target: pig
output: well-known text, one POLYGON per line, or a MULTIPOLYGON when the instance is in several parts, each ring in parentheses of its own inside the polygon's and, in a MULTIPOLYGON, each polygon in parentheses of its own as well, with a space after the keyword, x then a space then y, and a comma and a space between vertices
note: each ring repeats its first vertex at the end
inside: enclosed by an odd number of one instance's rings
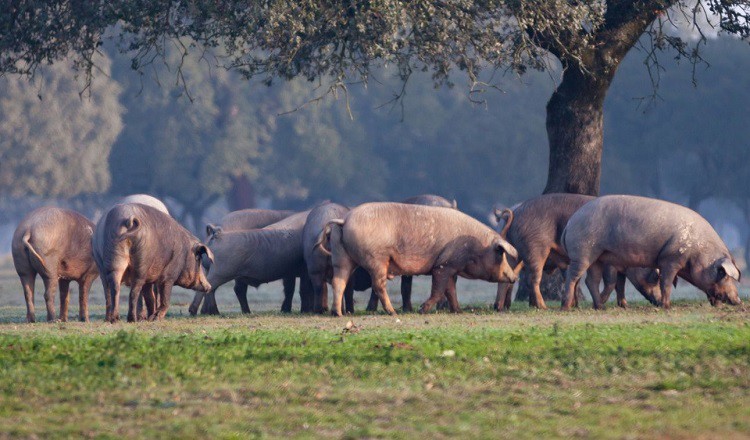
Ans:
POLYGON ((245 210, 234 211, 224 216, 221 220, 220 225, 208 224, 206 227, 207 236, 206 241, 215 233, 222 231, 227 232, 231 231, 257 229, 261 228, 280 221, 296 213, 295 211, 281 210, 253 209, 243 209, 245 210))
MULTIPOLYGON (((119 319, 119 304, 120 284, 124 281, 131 286, 127 321, 135 322, 137 302, 142 289, 149 284, 156 285, 160 298, 159 305, 147 319, 158 320, 165 318, 173 285, 207 292, 212 288, 206 279, 201 262, 203 257, 213 260, 212 251, 169 215, 146 205, 135 203, 114 205, 100 221, 103 231, 96 230, 102 241, 99 268, 103 281, 107 306, 107 321, 116 323, 119 319)), ((147 304, 150 310, 154 304, 147 304)))
MULTIPOLYGON (((422 195, 414 196, 401 201, 401 203, 408 204, 430 206, 448 208, 457 210, 457 200, 450 201, 440 196, 429 194, 422 195)), ((401 276, 401 283, 402 309, 405 312, 411 312, 413 309, 411 301, 412 281, 414 279, 410 276, 401 276)), ((366 310, 371 311, 377 310, 378 296, 372 291, 366 310)), ((361 270, 354 274, 357 280, 361 280, 363 275, 361 270)), ((445 303, 439 303, 438 306, 440 307, 445 303)))
MULTIPOLYGON (((256 287, 262 284, 280 279, 301 277, 300 290, 303 312, 312 311, 311 287, 310 287, 302 249, 302 232, 309 210, 291 216, 281 221, 260 229, 224 232, 220 231, 212 236, 208 244, 214 253, 214 259, 208 273, 208 282, 214 287, 208 294, 213 294, 218 287, 234 279, 240 279, 243 283, 256 287)), ((201 293, 197 291, 189 311, 194 314, 203 298, 201 293)), ((282 305, 282 312, 291 312, 292 296, 287 295, 282 305)), ((247 299, 238 297, 243 310, 249 310, 247 299)))
POLYGON ((467 215, 452 209, 396 203, 368 203, 353 209, 342 219, 335 219, 329 222, 321 233, 317 245, 332 255, 333 275, 332 281, 334 296, 332 315, 342 316, 342 295, 351 274, 356 267, 362 267, 370 274, 374 289, 387 313, 395 314, 386 290, 386 279, 401 275, 432 274, 431 296, 421 307, 420 312, 427 313, 443 295, 448 295, 451 311, 459 312, 455 289, 455 275, 494 282, 502 281, 511 282, 515 280, 515 273, 507 260, 518 257, 516 249, 496 232, 487 226, 467 215), (327 240, 330 246, 330 252, 324 247, 327 240))
MULTIPOLYGON (((495 212, 499 224, 504 224, 499 233, 517 248, 521 263, 516 266, 517 275, 523 267, 528 271, 532 289, 532 294, 529 299, 530 305, 546 310, 546 305, 542 297, 540 288, 543 272, 555 269, 565 269, 570 261, 560 242, 562 232, 569 218, 582 206, 596 198, 591 196, 576 194, 558 193, 560 194, 545 194, 516 205, 511 209, 495 212)), ((592 296, 596 296, 594 303, 596 308, 601 307, 600 299, 609 297, 611 290, 617 287, 617 272, 612 273, 609 267, 604 272, 593 271, 587 275, 586 285, 592 296), (601 280, 605 281, 604 294, 598 293, 601 280)), ((629 272, 629 278, 649 301, 654 301, 655 287, 651 269, 634 269, 629 272)), ((497 298, 493 308, 499 311, 510 308, 512 284, 502 283, 498 285, 497 298)), ((618 289, 618 306, 626 306, 624 295, 624 283, 618 289)))
MULTIPOLYGON (((148 284, 142 290, 142 295, 140 295, 138 303, 138 319, 145 320, 153 313, 158 304, 159 298, 155 291, 155 286, 148 284), (147 303, 152 304, 153 308, 149 311, 145 305, 147 303)), ((144 205, 149 206, 171 216, 166 206, 162 201, 152 196, 145 194, 132 194, 119 199, 116 204, 138 203, 144 205)), ((103 224, 106 215, 99 219, 95 230, 99 233, 94 235, 92 247, 94 257, 99 268, 102 263, 102 254, 104 241, 102 235, 104 232, 103 224)), ((102 277, 102 284, 106 291, 105 281, 102 277)))
MULTIPOLYGON (((333 273, 330 255, 322 251, 316 244, 321 232, 330 220, 344 217, 350 208, 334 203, 324 203, 311 210, 304 227, 302 236, 304 257, 313 291, 313 312, 322 313, 328 309, 327 283, 332 277, 333 273)), ((354 313, 353 290, 361 291, 371 288, 371 281, 368 273, 358 267, 353 273, 344 293, 347 313, 354 313)))
POLYGON ((117 202, 117 204, 122 204, 137 203, 149 206, 162 212, 168 215, 172 215, 171 214, 166 206, 162 201, 157 198, 146 194, 132 194, 124 197, 117 202))
MULTIPOLYGON (((280 221, 294 214, 294 211, 280 210, 250 209, 246 209, 232 212, 223 217, 220 225, 208 224, 206 228, 206 242, 209 243, 212 237, 216 234, 223 232, 258 229, 280 221)), ((248 285, 238 278, 233 289, 241 305, 243 313, 250 313, 247 301, 247 293, 248 285)), ((216 302, 215 293, 206 294, 200 314, 219 314, 218 306, 216 302)), ((283 279, 284 292, 285 298, 293 296, 295 285, 295 277, 283 279)), ((197 305, 194 310, 191 303, 190 313, 193 315, 197 314, 197 305)), ((208 269, 205 264, 204 268, 208 269)))
POLYGON ((27 309, 27 322, 35 322, 34 291, 36 275, 40 275, 44 283, 45 289, 44 297, 46 302, 48 322, 55 319, 54 297, 56 288, 60 289, 60 310, 59 319, 64 322, 68 319, 70 281, 77 281, 79 288, 79 321, 88 322, 88 296, 92 284, 98 275, 97 267, 92 256, 91 242, 93 233, 94 224, 84 216, 72 210, 50 207, 42 207, 31 212, 21 221, 14 233, 12 240, 12 259, 23 288, 27 309))
POLYGON ((440 196, 429 194, 422 194, 424 195, 413 196, 401 201, 401 203, 408 204, 422 205, 427 206, 442 207, 451 208, 457 210, 457 200, 450 201, 440 196))
POLYGON ((614 195, 601 197, 586 204, 571 216, 562 234, 561 242, 571 260, 565 278, 565 296, 562 310, 568 310, 572 304, 571 294, 577 281, 587 269, 609 264, 621 272, 629 267, 659 268, 660 273, 661 306, 669 309, 672 284, 678 275, 705 292, 712 306, 722 302, 734 305, 741 304, 736 283, 740 281, 741 275, 729 250, 716 232, 704 218, 694 211, 682 206, 661 200, 627 195, 614 195))

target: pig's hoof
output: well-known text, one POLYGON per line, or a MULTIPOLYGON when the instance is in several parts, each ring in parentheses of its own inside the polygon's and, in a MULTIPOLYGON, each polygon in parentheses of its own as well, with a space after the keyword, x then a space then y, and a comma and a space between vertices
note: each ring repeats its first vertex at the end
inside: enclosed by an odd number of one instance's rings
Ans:
POLYGON ((198 311, 198 306, 193 304, 191 304, 188 310, 190 315, 192 316, 196 316, 198 311))
POLYGON ((35 317, 36 316, 27 314, 27 322, 30 323, 34 323, 35 321, 35 317))
POLYGON ((342 315, 342 313, 338 311, 334 310, 332 310, 331 313, 332 316, 337 317, 341 317, 342 315))
POLYGON ((79 317, 79 321, 82 322, 89 322, 89 318, 85 316, 81 316, 83 317, 79 317))
POLYGON ((423 304, 420 308, 419 311, 420 314, 425 314, 429 312, 430 312, 431 307, 429 307, 423 304))

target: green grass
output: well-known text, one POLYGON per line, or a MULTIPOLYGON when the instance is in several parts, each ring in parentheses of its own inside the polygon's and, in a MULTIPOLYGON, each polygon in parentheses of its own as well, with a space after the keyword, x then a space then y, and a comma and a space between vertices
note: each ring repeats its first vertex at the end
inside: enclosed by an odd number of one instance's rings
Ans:
MULTIPOLYGON (((630 294, 631 310, 590 311, 590 303, 571 313, 532 310, 517 302, 510 313, 497 314, 487 308, 494 298, 493 284, 459 281, 459 299, 466 308, 463 314, 358 315, 346 318, 276 314, 282 290, 278 282, 249 292, 253 315, 241 316, 230 285, 219 290, 219 305, 225 317, 186 317, 191 292, 176 289, 166 322, 105 324, 99 282, 91 295, 92 323, 26 323, 20 286, 11 269, 0 267, 0 438, 247 438, 259 437, 410 438, 419 437, 508 438, 570 437, 591 438, 750 438, 750 308, 712 307, 696 292, 681 286, 674 309, 668 312, 650 307, 630 294)), ((427 296, 429 279, 415 278, 415 304, 427 296)), ((37 318, 46 317, 38 283, 37 318)), ((398 304, 397 284, 391 284, 391 298, 398 304)), ((71 297, 71 318, 75 318, 77 295, 71 297)), ((367 296, 360 293, 356 297, 360 309, 367 296)))
POLYGON ((478 308, 459 315, 359 315, 349 318, 281 316, 271 313, 215 318, 175 318, 157 324, 7 324, 0 326, 0 427, 8 437, 205 437, 228 438, 265 437, 446 437, 537 438, 541 436, 607 438, 749 437, 750 433, 750 314, 743 308, 711 308, 704 303, 682 302, 668 313, 644 306, 625 311, 612 309, 602 312, 583 310, 570 313, 529 311, 523 307, 503 316, 478 308), (350 318, 355 327, 344 329, 350 318))

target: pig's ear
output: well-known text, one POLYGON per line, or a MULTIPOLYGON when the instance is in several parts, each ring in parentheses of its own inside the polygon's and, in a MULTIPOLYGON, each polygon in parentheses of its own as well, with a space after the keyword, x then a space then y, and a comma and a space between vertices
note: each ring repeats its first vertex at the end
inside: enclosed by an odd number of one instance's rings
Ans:
POLYGON ((655 284, 659 282, 660 276, 660 270, 657 268, 649 272, 647 276, 647 282, 650 284, 655 284))
POLYGON ((730 259, 724 258, 717 269, 717 273, 716 282, 720 281, 727 276, 737 281, 740 281, 741 276, 740 272, 735 265, 730 259))
POLYGON ((197 260, 202 260, 204 255, 207 258, 209 263, 213 264, 214 260, 214 256, 211 250, 205 244, 199 243, 195 246, 194 251, 197 260))
POLYGON ((457 200, 455 199, 454 198, 451 205, 452 209, 458 210, 456 209, 458 209, 457 204, 457 200))
POLYGON ((206 227, 206 234, 207 238, 208 238, 212 237, 215 233, 217 229, 217 227, 213 224, 207 224, 206 227))
POLYGON ((501 253, 505 253, 513 258, 517 260, 518 258, 518 254, 515 248, 508 242, 500 237, 495 243, 495 248, 496 252, 501 253))

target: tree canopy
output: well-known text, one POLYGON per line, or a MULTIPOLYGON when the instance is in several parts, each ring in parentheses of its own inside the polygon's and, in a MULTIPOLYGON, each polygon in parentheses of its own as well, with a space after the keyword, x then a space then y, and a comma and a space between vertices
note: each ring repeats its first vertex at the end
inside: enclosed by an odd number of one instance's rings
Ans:
POLYGON ((119 101, 120 85, 108 77, 110 61, 102 56, 97 63, 102 72, 90 86, 89 99, 80 99, 81 83, 75 78, 69 66, 63 63, 45 67, 43 72, 32 82, 20 77, 0 77, 0 180, 0 196, 26 196, 69 197, 84 193, 105 192, 110 186, 110 175, 107 159, 113 144, 122 128, 123 107, 119 101))
MULTIPOLYGON (((33 73, 37 66, 75 54, 77 66, 90 75, 95 54, 106 39, 114 39, 120 50, 131 55, 133 69, 144 71, 156 61, 166 60, 167 46, 172 44, 183 54, 196 53, 216 64, 271 83, 277 78, 303 78, 321 83, 323 91, 345 91, 348 84, 370 80, 374 67, 392 66, 402 82, 416 71, 429 71, 437 83, 448 81, 452 68, 466 71, 472 91, 493 86, 495 72, 524 73, 531 69, 545 70, 552 65, 550 54, 561 62, 563 77, 547 106, 546 126, 550 152, 546 191, 598 194, 601 170, 604 99, 621 61, 633 46, 641 41, 653 85, 658 84, 661 69, 658 52, 672 47, 678 55, 694 63, 700 60, 699 48, 708 29, 746 39, 750 36, 750 1, 744 0, 605 0, 574 2, 562 0, 464 0, 298 1, 282 0, 217 2, 213 0, 56 2, 25 0, 0 10, 0 72, 33 73), (693 27, 699 37, 694 45, 672 31, 675 20, 693 27)), ((183 55, 173 60, 178 79, 184 84, 183 55)))

